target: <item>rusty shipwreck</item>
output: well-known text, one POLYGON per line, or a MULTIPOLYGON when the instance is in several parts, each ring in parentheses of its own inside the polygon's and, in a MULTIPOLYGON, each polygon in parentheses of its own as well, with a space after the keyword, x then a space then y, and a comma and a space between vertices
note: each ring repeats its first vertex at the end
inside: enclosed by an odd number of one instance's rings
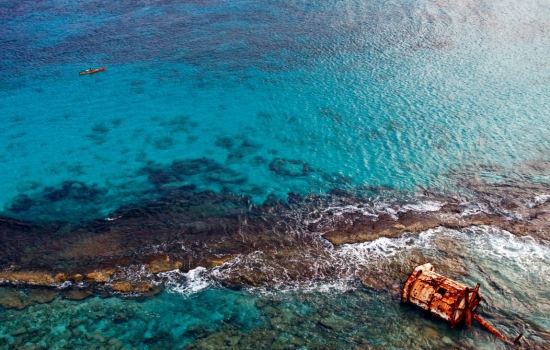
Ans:
POLYGON ((406 281, 402 293, 402 300, 416 305, 430 312, 439 318, 449 323, 450 327, 453 328, 463 322, 470 328, 473 318, 484 328, 496 336, 509 343, 517 344, 524 333, 520 333, 515 339, 510 340, 493 327, 486 321, 481 318, 476 312, 477 307, 484 298, 479 294, 480 284, 478 283, 475 288, 468 287, 446 277, 436 273, 434 267, 429 263, 417 265, 406 281))

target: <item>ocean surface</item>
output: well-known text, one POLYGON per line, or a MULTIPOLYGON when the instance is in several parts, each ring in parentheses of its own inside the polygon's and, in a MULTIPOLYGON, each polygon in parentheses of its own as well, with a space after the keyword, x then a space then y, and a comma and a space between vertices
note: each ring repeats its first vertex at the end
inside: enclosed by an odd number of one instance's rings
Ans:
MULTIPOLYGON (((289 194, 325 195, 336 189, 366 196, 365 189, 384 188, 383 203, 396 203, 425 191, 461 196, 474 184, 504 181, 520 188, 526 184, 550 185, 550 1, 544 0, 509 1, 471 0, 332 0, 315 2, 294 0, 84 1, 4 1, 0 2, 0 216, 43 224, 58 222, 80 223, 105 218, 120 207, 153 202, 173 188, 248 196, 252 207, 273 200, 286 201, 289 194), (80 76, 78 71, 105 66, 106 72, 80 76)), ((439 228, 398 238, 326 248, 335 263, 349 270, 348 277, 330 281, 274 282, 272 288, 228 289, 215 281, 219 268, 174 272, 162 293, 147 299, 93 296, 80 302, 61 298, 20 310, 0 308, 0 348, 100 348, 175 349, 179 348, 382 349, 506 348, 504 343, 478 327, 451 330, 445 324, 401 303, 394 288, 379 290, 364 287, 354 277, 355 269, 376 269, 419 256, 434 259, 449 258, 466 269, 459 281, 472 286, 479 282, 487 301, 484 315, 509 337, 524 331, 531 345, 550 348, 550 242, 514 235, 487 225, 459 230, 439 228), (440 238, 452 242, 452 252, 438 243, 440 238)), ((534 200, 546 202, 550 193, 533 193, 534 200)), ((428 202, 414 210, 431 210, 428 202)))

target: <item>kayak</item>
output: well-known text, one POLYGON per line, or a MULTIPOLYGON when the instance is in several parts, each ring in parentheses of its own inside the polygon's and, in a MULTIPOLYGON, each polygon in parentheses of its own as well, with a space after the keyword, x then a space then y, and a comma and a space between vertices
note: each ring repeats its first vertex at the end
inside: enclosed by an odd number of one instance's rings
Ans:
POLYGON ((105 71, 105 67, 101 67, 101 68, 94 69, 90 69, 83 71, 79 72, 79 75, 83 75, 96 73, 100 72, 105 71))

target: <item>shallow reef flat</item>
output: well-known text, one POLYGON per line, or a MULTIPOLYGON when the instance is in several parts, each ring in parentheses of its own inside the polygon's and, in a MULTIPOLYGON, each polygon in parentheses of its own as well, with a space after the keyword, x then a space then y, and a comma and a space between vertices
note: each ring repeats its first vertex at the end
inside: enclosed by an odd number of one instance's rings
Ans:
POLYGON ((453 346, 469 349, 473 348, 471 344, 452 333, 444 326, 423 318, 415 325, 399 323, 399 318, 406 318, 414 315, 409 308, 396 306, 383 309, 379 305, 396 303, 390 295, 361 288, 349 291, 337 298, 327 293, 286 293, 284 297, 246 294, 230 291, 210 290, 185 300, 178 295, 164 293, 155 298, 140 302, 128 301, 117 298, 102 298, 98 296, 79 302, 58 298, 47 304, 39 304, 24 310, 6 310, 0 314, 0 344, 3 348, 30 349, 72 348, 77 349, 235 349, 268 347, 272 349, 342 349, 353 348, 357 349, 382 348, 389 346, 440 348, 447 346, 453 346), (386 321, 381 323, 378 318, 384 313, 386 321), (392 334, 394 339, 388 339, 388 329, 392 334))
MULTIPOLYGON (((498 185, 504 189, 484 185, 470 190, 472 198, 439 195, 427 192, 396 202, 373 201, 337 189, 326 195, 301 196, 290 194, 287 202, 273 199, 259 206, 252 205, 249 197, 209 192, 174 191, 157 201, 134 207, 124 207, 102 220, 93 220, 81 225, 65 223, 36 224, 5 218, 0 219, 2 245, 0 249, 2 267, 0 282, 5 285, 60 288, 66 292, 85 290, 111 294, 130 293, 156 294, 165 283, 164 273, 175 270, 185 273, 198 267, 208 268, 220 267, 225 272, 218 278, 223 285, 233 287, 270 287, 277 283, 266 266, 285 271, 287 282, 317 279, 329 281, 342 277, 331 264, 331 255, 347 244, 369 242, 384 238, 396 239, 438 228, 459 230, 479 226, 493 227, 517 235, 545 239, 550 225, 547 200, 535 194, 544 191, 540 184, 529 189, 498 185), (251 268, 251 258, 264 267, 258 269, 251 268), (326 261, 322 267, 311 267, 312 261, 326 261), (499 191, 498 203, 493 201, 495 191, 499 191)), ((371 271, 365 270, 358 275, 363 281, 372 280, 371 271)), ((404 263, 399 268, 406 270, 410 267, 404 263)), ((387 276, 389 281, 397 276, 387 276)))
POLYGON ((80 225, 66 222, 42 224, 0 218, 1 249, 0 294, 0 345, 9 348, 48 349, 52 348, 113 349, 232 349, 268 347, 275 349, 372 349, 392 347, 438 349, 451 347, 502 349, 504 345, 479 328, 450 330, 443 322, 398 301, 405 275, 419 262, 432 261, 439 273, 469 285, 482 282, 482 294, 490 301, 481 306, 481 313, 509 336, 525 331, 524 347, 542 349, 550 343, 550 336, 545 324, 547 309, 535 292, 548 289, 548 281, 541 277, 549 272, 548 224, 548 189, 542 184, 470 184, 466 195, 445 195, 425 191, 411 195, 384 188, 362 188, 352 193, 336 189, 325 195, 290 195, 285 202, 272 197, 262 205, 253 205, 249 197, 211 192, 194 192, 187 188, 173 189, 158 200, 139 205, 123 207, 101 220, 92 220, 80 225))

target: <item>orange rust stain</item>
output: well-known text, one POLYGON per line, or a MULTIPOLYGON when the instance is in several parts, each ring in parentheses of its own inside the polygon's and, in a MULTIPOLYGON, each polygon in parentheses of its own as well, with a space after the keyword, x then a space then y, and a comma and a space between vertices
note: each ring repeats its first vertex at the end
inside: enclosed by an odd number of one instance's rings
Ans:
MULTIPOLYGON (((466 302, 466 297, 472 294, 472 289, 457 282, 447 278, 434 272, 434 268, 431 264, 427 263, 422 265, 417 266, 405 284, 402 295, 403 301, 408 301, 430 312, 449 323, 452 328, 463 320, 466 314, 466 310, 469 306, 466 302)), ((480 300, 475 300, 471 305, 477 306, 480 300)), ((479 299, 477 294, 472 297, 479 299)))
POLYGON ((480 284, 477 284, 475 289, 463 285, 434 272, 433 266, 429 263, 425 263, 416 267, 411 274, 405 283, 402 293, 402 299, 412 303, 448 322, 452 328, 464 320, 467 326, 471 327, 472 317, 482 326, 491 333, 510 344, 517 344, 524 333, 520 333, 513 341, 509 340, 497 330, 475 313, 478 305, 483 298, 479 294, 480 284))

